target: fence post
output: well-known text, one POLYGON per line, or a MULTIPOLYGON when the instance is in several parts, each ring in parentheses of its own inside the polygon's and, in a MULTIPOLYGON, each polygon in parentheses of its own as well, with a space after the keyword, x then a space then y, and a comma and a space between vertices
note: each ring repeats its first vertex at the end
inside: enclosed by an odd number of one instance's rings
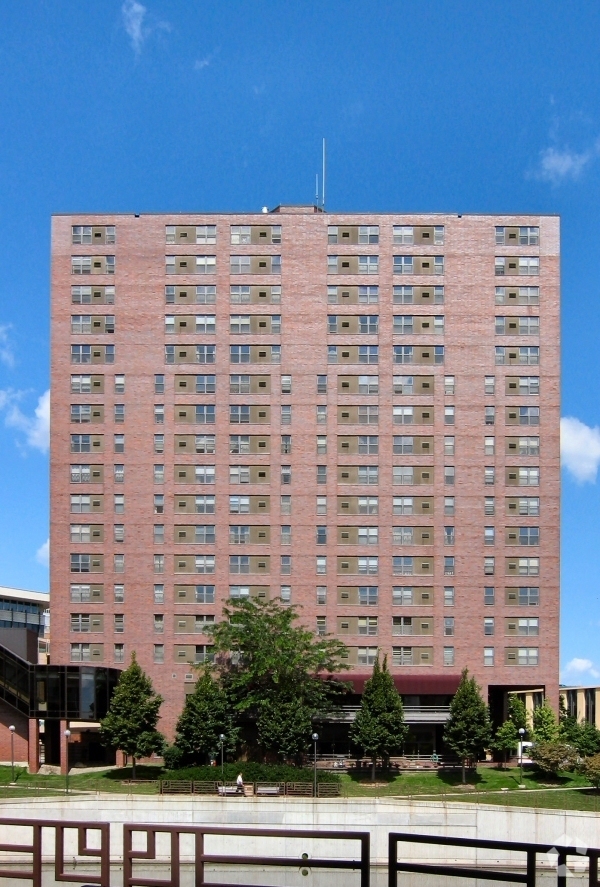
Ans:
POLYGON ((527 887, 535 887, 536 881, 536 850, 527 850, 527 867, 526 874, 527 882, 526 880, 527 887))

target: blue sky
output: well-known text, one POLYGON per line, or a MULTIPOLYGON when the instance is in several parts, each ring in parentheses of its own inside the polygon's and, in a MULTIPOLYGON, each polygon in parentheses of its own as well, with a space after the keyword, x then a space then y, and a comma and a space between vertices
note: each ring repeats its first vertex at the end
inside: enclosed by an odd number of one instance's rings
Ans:
POLYGON ((0 384, 0 584, 46 590, 48 521, 49 237, 51 212, 69 211, 257 210, 264 205, 312 201, 323 136, 328 140, 327 206, 332 210, 561 213, 563 243, 563 416, 574 420, 564 423, 562 676, 570 681, 592 681, 600 677, 599 629, 600 515, 597 470, 600 463, 600 298, 600 5, 594 0, 483 3, 472 0, 395 2, 228 2, 207 4, 192 0, 105 0, 98 4, 21 0, 3 7, 0 34, 0 384))

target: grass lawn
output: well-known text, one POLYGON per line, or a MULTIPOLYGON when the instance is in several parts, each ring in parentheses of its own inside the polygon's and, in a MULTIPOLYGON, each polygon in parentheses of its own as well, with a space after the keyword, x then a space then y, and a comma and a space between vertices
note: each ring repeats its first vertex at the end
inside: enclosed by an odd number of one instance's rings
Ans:
MULTIPOLYGON (((346 797, 386 797, 436 799, 516 806, 600 812, 600 793, 590 788, 586 779, 579 774, 565 773, 554 779, 526 769, 523 775, 523 782, 530 791, 519 790, 520 775, 518 767, 500 770, 495 767, 481 767, 475 772, 467 772, 467 784, 462 787, 460 771, 438 772, 412 772, 386 777, 378 773, 375 784, 371 784, 367 774, 341 774, 342 795, 346 797), (584 791, 572 790, 587 787, 584 791)), ((138 765, 137 779, 152 779, 152 783, 130 786, 122 783, 131 777, 131 768, 90 773, 73 770, 69 777, 69 786, 74 795, 80 792, 112 792, 124 794, 156 794, 162 767, 138 765)), ((31 775, 21 768, 16 768, 17 787, 10 787, 11 768, 0 766, 0 798, 63 795, 65 790, 65 777, 54 775, 31 775)))

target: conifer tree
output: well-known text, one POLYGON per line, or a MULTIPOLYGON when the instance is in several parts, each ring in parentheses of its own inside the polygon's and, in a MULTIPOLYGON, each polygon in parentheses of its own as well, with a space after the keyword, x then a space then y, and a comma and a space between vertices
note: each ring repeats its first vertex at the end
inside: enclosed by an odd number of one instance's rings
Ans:
POLYGON ((106 717, 102 720, 100 736, 104 744, 132 756, 132 776, 135 780, 137 759, 155 753, 161 753, 164 747, 164 737, 156 728, 159 717, 159 709, 164 699, 154 691, 151 681, 140 666, 133 651, 130 666, 122 672, 112 696, 106 717))
POLYGON ((450 706, 450 717, 445 727, 444 738, 446 745, 454 752, 461 762, 462 768, 462 783, 466 783, 466 760, 477 761, 489 745, 491 737, 491 728, 488 709, 481 695, 480 689, 474 678, 469 678, 468 671, 465 667, 462 673, 459 686, 450 706))
POLYGON ((543 704, 533 711, 533 737, 536 742, 557 742, 559 738, 559 729, 555 713, 546 700, 543 704))
POLYGON ((381 667, 378 655, 374 664, 372 677, 365 684, 360 707, 350 733, 351 740, 362 748, 372 760, 372 780, 374 780, 377 758, 382 757, 385 762, 394 751, 400 751, 408 730, 405 723, 402 701, 387 667, 387 657, 384 657, 381 667))
POLYGON ((175 746, 181 753, 183 763, 205 763, 206 757, 220 750, 220 735, 224 735, 223 747, 225 753, 231 753, 235 751, 240 730, 234 724, 232 706, 226 694, 206 668, 198 679, 193 693, 187 696, 183 710, 177 722, 175 746))

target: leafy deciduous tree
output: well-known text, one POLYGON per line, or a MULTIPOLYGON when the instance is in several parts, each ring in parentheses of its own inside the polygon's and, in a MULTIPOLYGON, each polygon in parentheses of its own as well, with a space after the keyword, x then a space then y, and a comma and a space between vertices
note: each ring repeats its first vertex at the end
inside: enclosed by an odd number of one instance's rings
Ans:
POLYGON ((557 741, 536 741, 530 751, 531 757, 542 771, 547 774, 556 775, 561 770, 572 770, 575 766, 577 762, 577 752, 571 745, 557 741))
POLYGON ((223 608, 223 619, 211 628, 215 657, 213 669, 235 712, 255 721, 262 748, 275 751, 280 757, 299 757, 310 744, 312 717, 330 711, 336 699, 346 688, 331 676, 347 668, 342 658, 346 648, 340 641, 318 636, 297 623, 298 615, 294 607, 280 602, 249 599, 231 602, 223 608))
POLYGON ((372 780, 375 779, 376 762, 378 757, 388 758, 395 750, 400 750, 409 729, 405 723, 402 701, 387 667, 387 657, 384 657, 382 667, 377 656, 371 678, 366 682, 361 701, 361 706, 350 732, 351 740, 359 745, 372 760, 372 780))
POLYGON ((586 758, 583 762, 581 768, 582 773, 585 775, 596 789, 600 789, 600 753, 586 758))
POLYGON ((533 737, 535 742, 554 743, 558 741, 559 735, 558 725, 555 713, 546 700, 543 704, 534 710, 533 717, 533 737))
POLYGON ((133 651, 130 666, 122 672, 112 696, 107 714, 101 723, 101 739, 106 745, 122 751, 133 758, 132 775, 135 779, 136 759, 155 753, 161 753, 164 746, 164 737, 156 728, 159 717, 159 709, 164 699, 154 691, 151 681, 140 666, 133 651))
POLYGON ((466 764, 467 760, 477 761, 490 743, 491 735, 491 729, 488 708, 481 696, 480 689, 474 678, 469 678, 467 669, 463 669, 461 681, 450 706, 450 717, 445 727, 444 734, 445 743, 457 755, 462 765, 462 783, 466 782, 466 764))
POLYGON ((512 720, 508 719, 501 725, 497 729, 492 742, 492 748, 496 751, 504 755, 504 763, 506 764, 507 758, 510 753, 518 748, 519 740, 519 735, 518 730, 512 720))

